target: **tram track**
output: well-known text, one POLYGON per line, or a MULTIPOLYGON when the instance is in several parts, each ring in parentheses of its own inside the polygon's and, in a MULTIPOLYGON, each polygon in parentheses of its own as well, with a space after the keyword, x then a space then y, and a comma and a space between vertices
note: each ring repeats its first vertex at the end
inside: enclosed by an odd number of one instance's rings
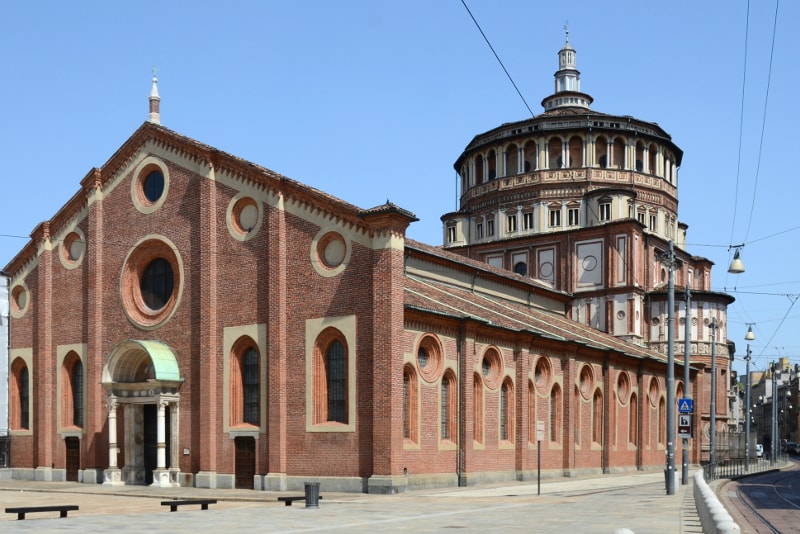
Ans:
POLYGON ((718 488, 717 493, 744 533, 760 534, 765 533, 786 534, 792 532, 800 533, 800 524, 797 513, 800 508, 800 471, 796 466, 788 470, 764 474, 725 482, 718 488))

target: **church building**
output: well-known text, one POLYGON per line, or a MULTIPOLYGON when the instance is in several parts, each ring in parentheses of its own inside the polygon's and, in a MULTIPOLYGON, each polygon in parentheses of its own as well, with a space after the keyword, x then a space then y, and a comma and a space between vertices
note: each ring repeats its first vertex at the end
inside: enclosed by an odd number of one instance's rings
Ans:
MULTIPOLYGON (((29 243, 8 263, 10 332, 8 356, 10 467, 0 469, 0 477, 49 481, 71 480, 87 483, 294 490, 319 480, 322 490, 380 493, 535 478, 539 455, 543 477, 664 469, 666 447, 666 268, 660 258, 674 238, 678 279, 692 290, 693 349, 690 384, 676 379, 676 395, 707 399, 706 349, 711 342, 724 346, 725 307, 732 298, 709 291, 711 263, 682 250, 684 226, 677 222, 677 169, 682 153, 656 124, 590 112, 591 97, 580 92, 573 51, 568 43, 561 52, 555 94, 545 99, 544 114, 477 136, 455 163, 462 180, 461 210, 444 216, 445 247, 418 243, 405 236, 416 216, 391 203, 364 209, 162 126, 157 79, 152 80, 149 117, 104 164, 89 171, 60 210, 33 230, 29 243), (713 334, 701 326, 710 318, 722 325, 713 334)), ((701 451, 691 439, 691 462, 700 463, 701 451)))

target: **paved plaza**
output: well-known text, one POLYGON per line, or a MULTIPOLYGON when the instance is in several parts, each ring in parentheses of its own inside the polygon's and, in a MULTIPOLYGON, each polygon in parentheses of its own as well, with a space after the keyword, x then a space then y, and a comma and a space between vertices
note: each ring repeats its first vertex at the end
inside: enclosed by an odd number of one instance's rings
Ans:
POLYGON ((116 487, 70 483, 0 481, 0 501, 3 507, 66 504, 76 504, 81 508, 62 520, 56 512, 30 514, 23 522, 13 514, 1 514, 0 529, 4 532, 157 532, 191 533, 210 532, 244 532, 256 529, 262 532, 397 532, 401 531, 432 532, 454 529, 464 532, 553 532, 610 533, 625 528, 636 533, 658 534, 701 533, 692 495, 693 481, 687 486, 677 483, 675 495, 666 496, 663 473, 648 472, 587 478, 555 479, 542 481, 539 495, 536 482, 512 483, 501 485, 416 491, 395 495, 376 495, 326 492, 322 487, 319 509, 307 508, 301 500, 288 507, 276 499, 289 493, 188 488, 154 488, 138 486, 116 487), (214 498, 219 500, 205 512, 197 506, 184 507, 173 513, 160 500, 173 498, 214 498))

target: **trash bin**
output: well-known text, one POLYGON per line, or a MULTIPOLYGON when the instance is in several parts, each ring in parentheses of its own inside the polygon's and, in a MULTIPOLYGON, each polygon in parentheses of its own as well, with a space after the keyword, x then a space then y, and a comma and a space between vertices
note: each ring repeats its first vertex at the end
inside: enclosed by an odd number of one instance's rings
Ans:
POLYGON ((305 482, 305 496, 306 508, 319 508, 319 496, 320 482, 305 482))

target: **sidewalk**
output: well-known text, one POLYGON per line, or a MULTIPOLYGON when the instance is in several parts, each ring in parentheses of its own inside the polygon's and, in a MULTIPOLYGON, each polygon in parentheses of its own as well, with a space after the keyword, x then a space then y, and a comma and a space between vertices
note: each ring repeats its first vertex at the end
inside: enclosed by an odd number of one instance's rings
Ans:
POLYGON ((376 495, 326 492, 322 487, 319 509, 307 509, 301 501, 288 508, 276 500, 285 493, 240 490, 216 490, 192 488, 154 488, 139 486, 108 486, 50 482, 0 481, 0 502, 4 507, 55 504, 77 504, 80 509, 61 520, 55 512, 30 514, 25 521, 17 521, 15 514, 1 514, 3 532, 33 532, 73 530, 77 532, 189 532, 194 533, 260 529, 269 532, 341 531, 346 532, 402 531, 431 532, 452 529, 468 532, 517 532, 534 530, 541 532, 613 533, 617 529, 626 528, 636 533, 702 533, 694 504, 692 482, 684 487, 678 479, 675 495, 666 496, 663 472, 647 472, 631 474, 543 481, 538 496, 536 482, 510 483, 502 485, 417 491, 395 495, 376 495), (185 507, 174 513, 159 504, 163 498, 217 498, 219 502, 203 512, 196 506, 185 507))

